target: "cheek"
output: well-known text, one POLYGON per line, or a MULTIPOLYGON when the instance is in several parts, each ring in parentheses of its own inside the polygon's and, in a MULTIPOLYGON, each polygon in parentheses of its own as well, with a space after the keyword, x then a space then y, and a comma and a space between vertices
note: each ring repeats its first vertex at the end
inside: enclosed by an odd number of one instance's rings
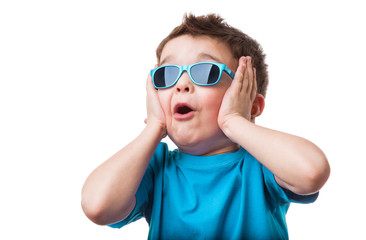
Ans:
POLYGON ((200 97, 205 101, 203 101, 204 109, 206 109, 209 116, 211 117, 215 117, 217 118, 221 105, 223 97, 225 93, 225 89, 223 88, 219 91, 205 92, 207 93, 200 97))
POLYGON ((223 75, 222 75, 220 80, 218 84, 217 83, 218 88, 225 93, 228 88, 230 87, 233 80, 234 79, 231 79, 228 75, 223 73, 223 75))
POLYGON ((161 106, 166 116, 170 111, 169 112, 170 106, 170 95, 166 92, 163 90, 159 90, 158 92, 158 96, 160 103, 161 106))

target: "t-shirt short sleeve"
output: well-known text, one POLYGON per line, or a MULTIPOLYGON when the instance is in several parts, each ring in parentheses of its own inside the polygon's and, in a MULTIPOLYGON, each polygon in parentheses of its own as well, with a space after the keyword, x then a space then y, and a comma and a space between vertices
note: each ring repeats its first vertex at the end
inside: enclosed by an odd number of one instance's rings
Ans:
POLYGON ((276 200, 279 204, 284 204, 292 202, 295 203, 301 203, 305 204, 314 202, 317 198, 319 194, 319 192, 309 195, 299 195, 290 191, 291 190, 284 189, 276 182, 274 174, 267 169, 266 167, 262 166, 263 170, 264 178, 267 188, 272 199, 276 200))

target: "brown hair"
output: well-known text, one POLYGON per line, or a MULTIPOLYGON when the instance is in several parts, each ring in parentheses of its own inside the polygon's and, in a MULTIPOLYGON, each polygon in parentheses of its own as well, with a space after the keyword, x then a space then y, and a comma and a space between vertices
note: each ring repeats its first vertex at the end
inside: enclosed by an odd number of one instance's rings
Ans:
POLYGON ((216 39, 228 45, 235 59, 238 59, 242 56, 251 56, 253 65, 256 69, 257 83, 257 92, 265 96, 268 83, 268 76, 267 65, 265 62, 265 55, 263 52, 262 48, 257 41, 253 39, 238 29, 232 27, 225 22, 219 15, 211 14, 197 17, 191 14, 185 14, 182 24, 173 29, 173 30, 159 45, 156 51, 157 59, 159 63, 162 51, 167 42, 179 36, 186 34, 193 36, 205 35, 216 39))

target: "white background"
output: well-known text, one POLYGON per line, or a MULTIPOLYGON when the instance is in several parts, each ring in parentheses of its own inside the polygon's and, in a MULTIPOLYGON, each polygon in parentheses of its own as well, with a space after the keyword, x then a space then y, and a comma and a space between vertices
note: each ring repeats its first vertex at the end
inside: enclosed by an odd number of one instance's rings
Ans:
POLYGON ((91 171, 135 137, 144 128, 145 108, 145 79, 155 62, 155 50, 158 44, 175 26, 180 24, 184 13, 206 14, 212 12, 219 13, 229 24, 242 30, 260 42, 267 56, 270 80, 264 113, 257 120, 257 124, 302 136, 316 143, 328 156, 332 169, 332 173, 317 202, 310 205, 292 205, 287 216, 290 239, 365 239, 365 180, 364 176, 365 158, 365 73, 365 9, 360 1, 235 1, 82 1, 78 0, 50 1, 0 1, 0 239, 146 239, 148 228, 144 219, 119 230, 95 225, 84 216, 80 206, 80 192, 85 179, 91 171))

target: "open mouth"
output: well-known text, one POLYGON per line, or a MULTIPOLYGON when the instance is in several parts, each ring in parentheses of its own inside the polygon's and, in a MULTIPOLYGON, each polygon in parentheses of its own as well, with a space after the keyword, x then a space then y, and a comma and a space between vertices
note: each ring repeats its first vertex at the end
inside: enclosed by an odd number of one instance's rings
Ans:
POLYGON ((174 114, 176 118, 181 119, 187 119, 193 116, 195 111, 192 107, 187 104, 183 103, 180 103, 176 105, 174 109, 174 114))
POLYGON ((181 106, 177 108, 177 113, 180 114, 186 114, 192 111, 194 111, 188 106, 181 106))

